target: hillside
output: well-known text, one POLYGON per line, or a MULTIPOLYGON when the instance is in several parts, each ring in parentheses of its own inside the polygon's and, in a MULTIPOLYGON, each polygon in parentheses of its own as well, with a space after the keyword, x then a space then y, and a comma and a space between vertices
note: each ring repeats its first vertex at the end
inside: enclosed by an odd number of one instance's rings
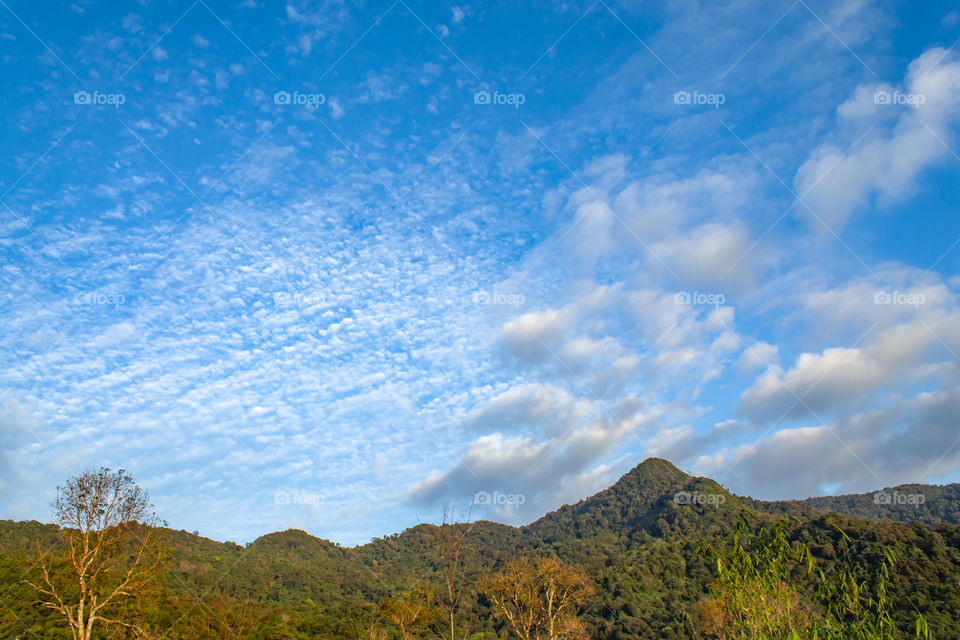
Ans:
MULTIPOLYGON (((837 523, 858 542, 853 553, 868 566, 878 565, 882 546, 897 541, 905 545, 905 555, 890 585, 899 623, 909 627, 915 609, 925 614, 936 638, 960 637, 960 622, 953 612, 960 611, 960 528, 947 524, 929 526, 824 515, 817 508, 858 508, 862 501, 850 496, 831 502, 763 502, 733 495, 712 480, 687 475, 665 460, 649 458, 609 488, 575 504, 564 506, 523 528, 481 521, 470 525, 466 604, 469 617, 481 621, 475 631, 495 632, 485 601, 472 589, 477 577, 521 549, 556 553, 562 560, 583 563, 598 586, 595 601, 585 614, 593 637, 609 640, 632 638, 690 638, 692 630, 685 619, 714 574, 697 547, 703 541, 719 541, 731 531, 742 508, 749 507, 766 519, 787 511, 803 518, 790 535, 807 543, 827 567, 836 559, 837 523)), ((265 535, 245 547, 213 541, 181 531, 166 531, 172 564, 160 602, 150 613, 155 624, 186 640, 217 637, 217 621, 240 615, 257 615, 249 638, 355 638, 378 600, 417 585, 437 585, 436 526, 425 524, 357 547, 345 548, 294 529, 265 535)), ((48 545, 57 539, 56 526, 0 521, 0 577, 9 588, 0 601, 0 637, 67 638, 65 630, 35 605, 29 589, 19 582, 25 572, 22 557, 37 544, 48 545)), ((935 513, 951 513, 942 504, 935 513)))
POLYGON ((908 484, 885 488, 876 492, 865 494, 853 494, 807 498, 803 503, 823 512, 840 513, 854 517, 876 520, 886 518, 902 522, 918 521, 928 525, 937 525, 943 523, 956 525, 960 524, 960 483, 945 485, 908 484))

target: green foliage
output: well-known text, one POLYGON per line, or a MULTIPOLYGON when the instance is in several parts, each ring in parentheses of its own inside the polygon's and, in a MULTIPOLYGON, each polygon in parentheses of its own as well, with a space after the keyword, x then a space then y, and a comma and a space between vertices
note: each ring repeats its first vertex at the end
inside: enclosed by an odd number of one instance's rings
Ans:
POLYGON ((789 521, 785 516, 771 525, 761 525, 757 532, 752 532, 747 519, 747 511, 740 515, 729 550, 721 552, 708 545, 704 551, 716 565, 717 577, 710 585, 710 598, 701 602, 697 612, 699 624, 709 636, 729 640, 795 640, 812 637, 811 630, 814 622, 806 609, 803 597, 791 578, 791 571, 796 564, 806 564, 808 571, 812 571, 814 559, 808 548, 802 543, 789 541, 787 536, 789 521))
MULTIPOLYGON (((835 579, 847 565, 864 595, 877 596, 877 580, 888 549, 894 549, 898 563, 887 568, 884 590, 889 616, 903 633, 913 630, 918 612, 924 616, 932 637, 960 639, 960 526, 877 522, 825 515, 802 503, 766 503, 734 496, 709 479, 689 477, 665 461, 653 459, 638 466, 610 488, 576 504, 564 506, 528 526, 517 528, 484 521, 472 523, 467 540, 471 559, 466 571, 462 610, 464 631, 479 640, 495 640, 498 631, 487 601, 476 592, 478 579, 521 551, 556 556, 565 563, 583 565, 596 586, 596 594, 582 615, 591 638, 602 640, 650 639, 677 640, 691 638, 690 621, 716 577, 716 567, 701 552, 707 545, 726 550, 743 506, 755 510, 757 525, 772 527, 783 512, 799 517, 783 530, 789 545, 805 544, 818 569, 810 574, 800 562, 790 561, 790 583, 822 617, 829 613, 817 596, 820 569, 835 579), (673 497, 679 492, 725 496, 722 504, 677 504, 673 497)), ((164 629, 169 637, 181 640, 358 639, 384 599, 420 586, 442 589, 443 577, 436 551, 437 526, 421 525, 350 549, 295 531, 273 533, 244 546, 214 541, 182 531, 166 530, 165 538, 171 549, 171 564, 159 601, 145 612, 151 627, 164 629), (243 610, 256 608, 256 620, 244 622, 243 610), (222 610, 231 600, 241 611, 222 610), (237 626, 250 623, 239 635, 237 626)), ((23 584, 25 552, 57 544, 58 527, 36 523, 0 522, 0 638, 65 639, 70 635, 62 624, 35 605, 35 595, 23 584)), ((437 638, 436 628, 421 637, 437 638)))
POLYGON ((907 523, 918 521, 929 526, 944 524, 960 525, 960 483, 941 486, 912 484, 889 488, 869 494, 858 494, 809 498, 803 503, 822 512, 843 514, 854 517, 873 520, 889 519, 907 523))
MULTIPOLYGON (((839 552, 837 560, 830 567, 814 570, 817 563, 806 543, 789 539, 791 529, 802 523, 785 515, 772 524, 763 524, 755 531, 749 522, 750 514, 747 510, 741 515, 728 549, 720 551, 709 545, 704 551, 716 563, 717 577, 709 586, 709 597, 699 602, 696 625, 708 637, 724 640, 894 640, 902 637, 892 613, 896 601, 891 599, 888 587, 893 570, 898 561, 900 544, 880 547, 881 559, 872 575, 861 563, 852 560, 855 541, 834 523, 833 528, 839 536, 839 552), (802 577, 815 573, 816 578, 812 592, 808 592, 809 582, 802 577)), ((915 627, 916 637, 929 637, 927 623, 921 614, 917 613, 915 627)))

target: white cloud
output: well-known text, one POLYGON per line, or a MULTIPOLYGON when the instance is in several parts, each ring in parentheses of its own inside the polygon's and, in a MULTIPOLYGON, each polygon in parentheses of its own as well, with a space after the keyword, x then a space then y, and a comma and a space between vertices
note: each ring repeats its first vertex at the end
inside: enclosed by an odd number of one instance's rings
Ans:
POLYGON ((859 124, 890 112, 901 113, 892 127, 881 125, 848 150, 835 143, 825 143, 814 150, 795 176, 794 187, 801 196, 800 215, 807 217, 814 228, 821 232, 840 232, 857 209, 876 199, 882 204, 897 201, 912 190, 922 172, 950 154, 953 124, 960 104, 960 63, 952 53, 939 47, 927 51, 910 64, 902 90, 885 84, 858 88, 852 98, 839 107, 838 114, 843 120, 852 120, 859 124), (869 104, 876 99, 889 104, 869 104))
POLYGON ((660 261, 672 273, 677 275, 681 285, 729 284, 736 286, 748 283, 751 277, 748 267, 749 261, 745 259, 750 242, 747 232, 739 227, 721 223, 708 223, 694 228, 683 234, 676 234, 659 242, 652 247, 652 256, 648 263, 655 269, 660 261))
POLYGON ((761 375, 743 395, 740 404, 741 410, 756 423, 764 423, 784 416, 789 418, 817 416, 840 407, 860 407, 866 398, 883 389, 903 390, 920 382, 952 375, 958 365, 948 353, 940 354, 943 344, 952 352, 960 352, 960 314, 953 313, 931 323, 919 322, 898 325, 878 332, 864 347, 832 347, 817 353, 801 353, 792 368, 784 372, 771 370, 761 375))
POLYGON ((771 368, 775 369, 778 365, 778 357, 779 347, 768 343, 764 341, 757 341, 748 348, 742 353, 738 363, 739 369, 743 372, 751 372, 757 369, 766 369, 771 368))
POLYGON ((864 492, 898 484, 935 481, 960 469, 960 449, 954 419, 960 410, 960 389, 950 389, 921 394, 888 408, 865 412, 821 426, 807 426, 780 430, 756 442, 722 452, 717 456, 704 456, 697 465, 698 472, 711 475, 736 490, 761 498, 801 498, 822 494, 832 487, 838 493, 864 492))
MULTIPOLYGON (((660 409, 646 407, 640 397, 624 398, 608 407, 602 402, 585 399, 574 400, 568 393, 554 388, 526 385, 506 392, 492 400, 489 405, 467 421, 468 428, 501 426, 512 431, 520 429, 516 436, 507 437, 499 430, 475 439, 458 462, 444 471, 436 471, 411 489, 410 498, 416 502, 435 506, 450 498, 462 503, 466 497, 477 492, 521 497, 522 502, 494 505, 493 515, 510 522, 522 523, 568 501, 577 500, 591 490, 597 490, 610 481, 609 470, 602 461, 630 438, 652 428, 660 417, 660 409)), ((479 511, 491 514, 490 508, 481 506, 479 511)))

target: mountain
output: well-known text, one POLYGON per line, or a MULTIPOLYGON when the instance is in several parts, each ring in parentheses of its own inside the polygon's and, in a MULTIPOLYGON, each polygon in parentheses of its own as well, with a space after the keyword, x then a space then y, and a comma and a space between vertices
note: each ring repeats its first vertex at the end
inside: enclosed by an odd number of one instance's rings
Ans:
MULTIPOLYGON (((889 587, 898 622, 907 629, 916 610, 925 614, 935 638, 960 638, 960 527, 948 523, 957 510, 956 486, 909 488, 930 497, 921 521, 909 524, 880 518, 906 518, 914 513, 903 509, 882 509, 870 495, 769 502, 734 495, 711 479, 688 475, 665 460, 651 458, 638 465, 607 489, 577 503, 563 506, 523 528, 483 521, 470 524, 465 611, 479 632, 496 632, 485 602, 473 588, 477 578, 520 550, 555 553, 565 561, 584 564, 597 586, 597 596, 585 615, 593 638, 616 640, 631 638, 690 639, 692 632, 687 617, 715 574, 699 550, 702 542, 718 544, 731 532, 744 506, 767 521, 787 512, 800 518, 790 536, 806 543, 827 568, 836 560, 839 537, 835 524, 857 541, 853 556, 868 567, 877 567, 885 545, 901 543, 904 550, 889 587)), ((376 601, 418 585, 439 585, 436 545, 439 527, 425 524, 349 549, 295 529, 266 535, 245 546, 218 542, 180 531, 166 531, 172 565, 159 604, 149 612, 154 624, 185 640, 217 637, 216 623, 239 613, 259 616, 250 639, 299 638, 357 638, 361 624, 371 617, 376 601)), ((58 538, 56 526, 29 522, 0 521, 0 579, 5 586, 0 602, 0 637, 67 638, 64 628, 34 603, 34 595, 22 583, 24 554, 37 544, 48 545, 58 538)))
POLYGON ((956 525, 960 524, 960 483, 945 485, 906 484, 885 488, 876 492, 865 494, 853 494, 807 498, 803 503, 823 512, 841 513, 854 517, 876 520, 886 518, 902 522, 918 521, 933 526, 944 523, 956 525))

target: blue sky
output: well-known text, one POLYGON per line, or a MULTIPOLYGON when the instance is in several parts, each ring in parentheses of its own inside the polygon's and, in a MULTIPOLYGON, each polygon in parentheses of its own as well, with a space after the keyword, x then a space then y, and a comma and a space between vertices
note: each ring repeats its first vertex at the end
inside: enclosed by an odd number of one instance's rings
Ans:
POLYGON ((0 512, 5 518, 47 520, 55 484, 91 465, 125 467, 148 489, 170 526, 241 542, 291 526, 349 545, 438 518, 445 500, 464 507, 475 492, 484 497, 474 516, 521 524, 603 488, 647 456, 663 456, 689 472, 712 476, 738 493, 771 499, 870 490, 899 483, 960 481, 960 154, 960 12, 949 2, 816 1, 484 3, 342 2, 45 3, 0 1, 0 61, 5 79, 0 162, 0 440, 0 512))

